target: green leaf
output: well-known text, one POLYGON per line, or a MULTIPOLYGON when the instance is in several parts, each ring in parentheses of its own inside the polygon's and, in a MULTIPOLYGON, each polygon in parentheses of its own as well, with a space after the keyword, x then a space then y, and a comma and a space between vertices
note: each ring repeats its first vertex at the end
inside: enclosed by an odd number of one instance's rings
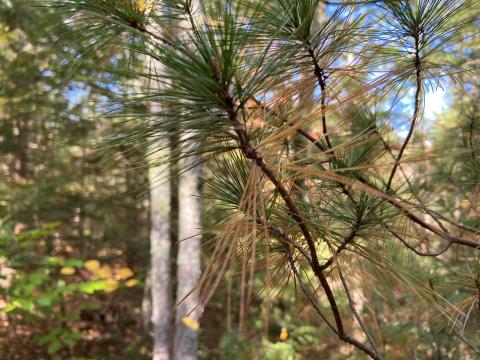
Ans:
POLYGON ((63 344, 56 338, 52 340, 47 349, 48 353, 51 354, 55 353, 63 347, 63 344))
POLYGON ((93 280, 95 281, 90 281, 83 283, 79 285, 79 291, 88 294, 92 294, 96 291, 100 291, 105 289, 105 285, 104 281, 100 280, 93 280))
POLYGON ((63 262, 63 266, 68 267, 82 267, 83 265, 83 261, 78 259, 68 259, 63 262))

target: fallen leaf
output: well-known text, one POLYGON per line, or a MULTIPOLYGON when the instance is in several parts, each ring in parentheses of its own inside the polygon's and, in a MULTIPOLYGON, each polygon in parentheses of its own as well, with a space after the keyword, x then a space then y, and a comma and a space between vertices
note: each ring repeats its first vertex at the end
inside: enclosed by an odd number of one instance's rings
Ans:
POLYGON ((181 320, 184 325, 191 329, 195 331, 199 329, 199 323, 195 320, 187 316, 186 316, 181 319, 181 320))
POLYGON ((97 260, 93 259, 84 262, 84 266, 88 271, 93 272, 98 269, 100 268, 100 262, 97 260))
POLYGON ((71 275, 75 273, 75 269, 72 267, 63 267, 62 269, 61 267, 60 273, 63 275, 71 275))

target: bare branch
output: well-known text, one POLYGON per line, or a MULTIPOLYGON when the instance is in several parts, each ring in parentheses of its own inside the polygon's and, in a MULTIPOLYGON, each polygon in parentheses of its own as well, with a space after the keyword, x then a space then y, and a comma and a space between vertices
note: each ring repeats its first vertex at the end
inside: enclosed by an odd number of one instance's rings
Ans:
POLYGON ((367 328, 357 311, 354 302, 352 298, 346 281, 340 268, 341 267, 337 267, 341 281, 345 291, 345 293, 349 302, 350 308, 360 326, 362 330, 366 336, 370 344, 377 355, 380 359, 384 359, 381 353, 376 345, 367 328))

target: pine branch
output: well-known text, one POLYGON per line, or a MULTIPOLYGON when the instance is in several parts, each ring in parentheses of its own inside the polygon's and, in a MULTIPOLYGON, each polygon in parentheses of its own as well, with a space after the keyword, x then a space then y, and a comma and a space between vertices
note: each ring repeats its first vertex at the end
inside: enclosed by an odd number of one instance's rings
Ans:
POLYGON ((334 295, 329 283, 324 274, 321 266, 319 262, 315 244, 311 234, 301 216, 297 207, 287 191, 276 176, 249 142, 247 134, 243 124, 237 119, 237 112, 234 105, 233 100, 229 94, 222 96, 227 107, 228 116, 233 125, 239 141, 240 147, 246 158, 254 161, 273 184, 288 207, 291 217, 297 224, 301 230, 307 242, 312 263, 312 270, 319 281, 327 298, 334 317, 338 337, 343 341, 356 347, 376 360, 382 360, 378 356, 364 345, 350 336, 346 335, 341 315, 334 295))
POLYGON ((450 242, 461 245, 477 249, 480 249, 480 243, 470 239, 468 239, 448 233, 424 220, 418 216, 401 201, 383 192, 374 186, 359 180, 355 180, 324 171, 320 172, 321 176, 330 180, 350 186, 354 186, 359 189, 385 200, 403 212, 407 218, 408 218, 425 229, 450 242))
POLYGON ((357 219, 352 228, 345 238, 343 240, 341 244, 337 249, 334 255, 331 256, 320 268, 322 271, 330 267, 333 263, 349 244, 353 242, 362 224, 362 214, 360 210, 357 205, 357 219))
POLYGON ((339 276, 349 303, 350 308, 362 330, 366 336, 368 341, 373 349, 373 350, 380 360, 384 358, 376 345, 365 324, 358 313, 355 306, 354 302, 352 298, 346 281, 339 266, 338 268, 339 276))
POLYGON ((443 254, 451 247, 452 243, 450 242, 442 249, 438 250, 438 251, 433 253, 431 252, 423 252, 418 250, 414 247, 412 246, 392 229, 389 225, 384 225, 385 228, 396 238, 410 250, 416 254, 423 257, 435 257, 439 256, 443 254))
POLYGON ((390 189, 399 164, 413 134, 416 124, 418 121, 421 105, 422 80, 421 73, 421 64, 419 43, 420 41, 418 33, 415 38, 415 71, 416 87, 414 107, 414 111, 410 126, 409 131, 403 143, 390 174, 387 184, 386 189, 387 193, 390 189))
MULTIPOLYGON (((335 319, 337 328, 333 327, 322 312, 317 302, 314 297, 310 292, 307 287, 302 281, 301 276, 296 268, 294 260, 292 255, 288 248, 286 249, 288 261, 293 272, 298 281, 303 292, 313 307, 319 315, 326 323, 329 328, 339 337, 339 339, 355 347, 363 352, 375 360, 383 360, 383 357, 376 352, 371 350, 365 345, 354 338, 346 334, 343 327, 343 323, 340 323, 341 327, 337 322, 337 319, 334 312, 335 319)), ((338 313, 338 309, 335 304, 335 309, 338 313)))
POLYGON ((268 222, 262 219, 257 216, 256 221, 258 225, 267 226, 269 229, 271 231, 279 237, 283 242, 292 246, 300 252, 305 259, 306 259, 310 266, 314 266, 312 260, 310 256, 304 249, 301 245, 296 242, 288 237, 283 230, 267 223, 268 222))
POLYGON ((309 41, 306 39, 305 43, 307 47, 307 51, 310 57, 314 67, 314 73, 316 77, 321 90, 320 99, 322 127, 322 133, 330 150, 332 147, 329 137, 327 126, 326 117, 326 76, 324 70, 320 67, 315 55, 314 51, 309 41))

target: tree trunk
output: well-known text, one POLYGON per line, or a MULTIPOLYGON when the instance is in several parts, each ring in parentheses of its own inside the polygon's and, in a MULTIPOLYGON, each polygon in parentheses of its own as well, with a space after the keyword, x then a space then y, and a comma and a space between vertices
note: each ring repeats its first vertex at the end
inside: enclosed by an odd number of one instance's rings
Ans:
MULTIPOLYGON (((170 196, 169 167, 167 163, 163 165, 150 166, 149 172, 150 188, 151 228, 150 235, 151 273, 152 313, 152 320, 154 336, 153 357, 154 360, 169 360, 171 347, 171 313, 172 309, 170 277, 171 246, 170 233, 170 196)), ((163 150, 161 154, 157 153, 157 156, 163 156, 168 155, 168 150, 163 150)), ((156 151, 162 144, 154 144, 156 151)))
MULTIPOLYGON (((198 283, 201 273, 201 225, 200 221, 201 205, 199 186, 199 178, 201 174, 201 167, 197 166, 182 173, 179 178, 179 243, 177 259, 177 300, 176 327, 174 347, 174 360, 197 360, 198 338, 198 323, 200 315, 199 309, 195 309, 199 302, 199 290, 192 291, 198 283)), ((183 162, 182 169, 188 168, 197 160, 194 156, 183 162)))
MULTIPOLYGON (((198 323, 201 313, 200 309, 196 308, 199 304, 199 290, 194 288, 198 285, 201 274, 201 208, 202 204, 200 198, 199 179, 201 175, 201 166, 196 166, 190 169, 199 160, 198 156, 191 156, 181 161, 178 189, 178 201, 179 207, 178 216, 178 236, 179 242, 177 258, 177 286, 176 297, 177 309, 175 323, 174 360, 196 360, 198 349, 198 323)), ((187 13, 189 20, 185 26, 196 26, 192 24, 198 20, 202 10, 200 0, 191 0, 187 13)), ((187 133, 183 135, 187 138, 191 135, 187 133)), ((194 150, 194 146, 187 151, 194 150)))
MULTIPOLYGON (((173 340, 172 303, 173 296, 171 288, 171 224, 170 220, 171 206, 171 171, 168 159, 171 153, 171 143, 162 136, 163 140, 152 141, 148 148, 149 159, 150 213, 151 222, 150 239, 150 254, 151 318, 153 330, 153 360, 171 360, 173 340)), ((153 93, 165 86, 160 80, 164 73, 164 65, 153 59, 148 70, 151 75, 150 89, 153 93)), ((161 121, 162 105, 157 102, 151 102, 150 109, 151 120, 161 121)), ((157 4, 152 11, 159 15, 164 11, 163 5, 157 4)), ((148 30, 154 33, 160 30, 153 26, 148 30)))

